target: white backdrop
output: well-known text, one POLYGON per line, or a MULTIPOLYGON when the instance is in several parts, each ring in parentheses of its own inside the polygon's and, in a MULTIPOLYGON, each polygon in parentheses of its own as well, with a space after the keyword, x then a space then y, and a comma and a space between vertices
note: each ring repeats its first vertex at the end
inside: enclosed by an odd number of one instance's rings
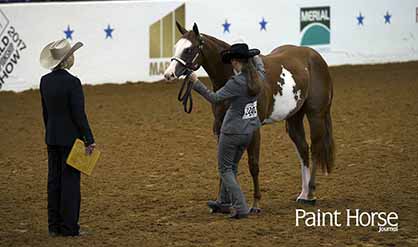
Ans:
POLYGON ((162 79, 162 75, 150 75, 150 62, 168 62, 169 58, 151 59, 149 53, 149 29, 152 24, 185 3, 186 27, 190 29, 194 22, 198 23, 200 31, 231 43, 240 39, 246 41, 252 47, 258 47, 265 55, 278 45, 289 44, 300 45, 301 39, 300 20, 301 8, 330 6, 330 43, 312 47, 320 51, 330 65, 380 63, 418 60, 418 0, 352 0, 348 1, 328 0, 297 0, 291 1, 281 0, 247 1, 203 0, 171 1, 139 1, 95 2, 8 4, 0 5, 0 76, 1 90, 20 91, 38 87, 40 76, 48 72, 39 66, 39 54, 44 45, 53 40, 67 37, 64 32, 69 26, 72 32, 72 41, 82 41, 86 45, 76 52, 76 63, 72 71, 82 79, 83 83, 94 84, 111 82, 116 83, 123 83, 127 81, 154 81, 162 79), (104 30, 109 25, 113 29, 112 38, 107 38, 104 30), (265 30, 260 30, 262 17, 267 22, 265 30), (223 25, 226 21, 230 24, 229 32, 225 31, 223 25), (364 17, 362 26, 358 20, 360 14, 364 17), (390 23, 385 23, 385 15, 390 17, 390 23))

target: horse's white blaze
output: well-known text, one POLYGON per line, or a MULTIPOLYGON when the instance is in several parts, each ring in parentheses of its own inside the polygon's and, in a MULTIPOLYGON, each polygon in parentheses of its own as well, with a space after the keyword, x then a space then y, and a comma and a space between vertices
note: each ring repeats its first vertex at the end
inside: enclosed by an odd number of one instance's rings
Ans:
MULTIPOLYGON (((181 38, 175 45, 175 57, 180 57, 185 49, 192 46, 192 42, 187 39, 181 38)), ((172 76, 170 75, 174 75, 176 66, 178 62, 175 60, 173 60, 168 67, 164 73, 165 77, 167 75, 172 76)), ((174 77, 170 79, 174 79, 176 77, 174 77)))
POLYGON ((303 199, 307 200, 308 198, 309 189, 310 173, 310 169, 304 165, 304 163, 302 158, 296 146, 297 145, 294 145, 299 159, 301 164, 301 170, 302 186, 302 190, 300 194, 297 198, 297 200, 299 199, 303 199))
POLYGON ((280 76, 284 83, 282 86, 279 81, 277 83, 282 90, 282 96, 279 92, 274 96, 274 101, 273 110, 271 115, 269 119, 274 121, 278 121, 286 119, 291 112, 296 109, 297 103, 301 98, 301 92, 300 88, 295 94, 294 92, 294 88, 296 85, 295 81, 291 72, 287 70, 283 65, 282 67, 282 72, 280 76))
POLYGON ((185 49, 191 47, 192 45, 191 41, 187 39, 183 38, 181 38, 175 45, 175 56, 180 57, 183 52, 185 49))
POLYGON ((170 79, 174 79, 175 77, 174 73, 175 71, 176 66, 178 62, 174 60, 172 61, 171 61, 170 65, 169 65, 164 73, 164 74, 167 79, 167 75, 170 76, 170 79))

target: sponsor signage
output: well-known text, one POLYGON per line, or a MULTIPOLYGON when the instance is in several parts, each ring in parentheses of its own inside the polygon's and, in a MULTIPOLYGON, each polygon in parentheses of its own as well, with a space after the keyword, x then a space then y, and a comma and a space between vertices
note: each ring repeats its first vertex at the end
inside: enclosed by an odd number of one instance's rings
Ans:
POLYGON ((2 88, 8 78, 13 74, 15 69, 18 64, 22 54, 27 47, 25 42, 24 42, 15 28, 10 22, 6 15, 0 10, 0 89, 2 88))
POLYGON ((165 16, 159 20, 150 25, 149 30, 149 56, 150 60, 149 65, 149 75, 152 76, 162 75, 170 63, 170 59, 173 55, 175 43, 179 40, 182 35, 176 28, 176 20, 183 26, 185 26, 185 3, 179 7, 165 16))
POLYGON ((301 45, 307 46, 322 45, 330 45, 330 37, 331 29, 330 25, 331 21, 331 14, 329 5, 322 7, 309 7, 300 9, 300 25, 301 41, 301 45))

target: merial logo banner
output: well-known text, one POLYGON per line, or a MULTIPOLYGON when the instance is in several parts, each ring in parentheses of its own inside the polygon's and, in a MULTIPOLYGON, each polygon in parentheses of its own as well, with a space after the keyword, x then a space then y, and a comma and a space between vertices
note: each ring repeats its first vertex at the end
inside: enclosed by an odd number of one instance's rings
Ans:
POLYGON ((177 30, 176 25, 177 20, 184 28, 185 24, 185 3, 179 7, 151 25, 149 28, 149 56, 151 60, 149 68, 149 75, 162 75, 170 63, 169 58, 173 57, 174 47, 175 43, 182 37, 181 33, 177 30), (159 59, 164 57, 165 59, 157 61, 154 59, 159 59))
POLYGON ((301 45, 309 46, 318 45, 326 45, 330 44, 330 25, 331 19, 330 6, 324 7, 318 7, 300 8, 300 23, 301 41, 301 45))

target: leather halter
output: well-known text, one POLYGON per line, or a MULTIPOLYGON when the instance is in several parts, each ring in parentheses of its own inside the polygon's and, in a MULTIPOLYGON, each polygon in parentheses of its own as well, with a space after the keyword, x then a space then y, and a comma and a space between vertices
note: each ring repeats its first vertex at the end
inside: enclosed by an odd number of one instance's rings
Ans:
MULTIPOLYGON (((201 64, 196 63, 197 60, 200 55, 204 56, 202 50, 204 44, 203 37, 199 35, 198 40, 198 46, 193 48, 193 51, 197 51, 190 54, 192 55, 184 54, 179 55, 181 56, 175 56, 171 58, 171 61, 176 61, 182 65, 184 67, 189 70, 196 71, 200 68, 201 64)), ((180 76, 188 74, 186 70, 185 70, 180 76)))
POLYGON ((198 70, 201 65, 196 63, 197 59, 200 55, 204 56, 202 49, 204 42, 202 36, 199 35, 199 45, 193 49, 198 51, 192 56, 186 56, 179 57, 175 56, 170 59, 176 61, 182 65, 185 69, 180 76, 185 75, 185 79, 183 81, 182 85, 178 94, 178 101, 182 102, 185 113, 191 113, 193 107, 192 92, 193 83, 189 79, 189 75, 194 71, 198 70))

